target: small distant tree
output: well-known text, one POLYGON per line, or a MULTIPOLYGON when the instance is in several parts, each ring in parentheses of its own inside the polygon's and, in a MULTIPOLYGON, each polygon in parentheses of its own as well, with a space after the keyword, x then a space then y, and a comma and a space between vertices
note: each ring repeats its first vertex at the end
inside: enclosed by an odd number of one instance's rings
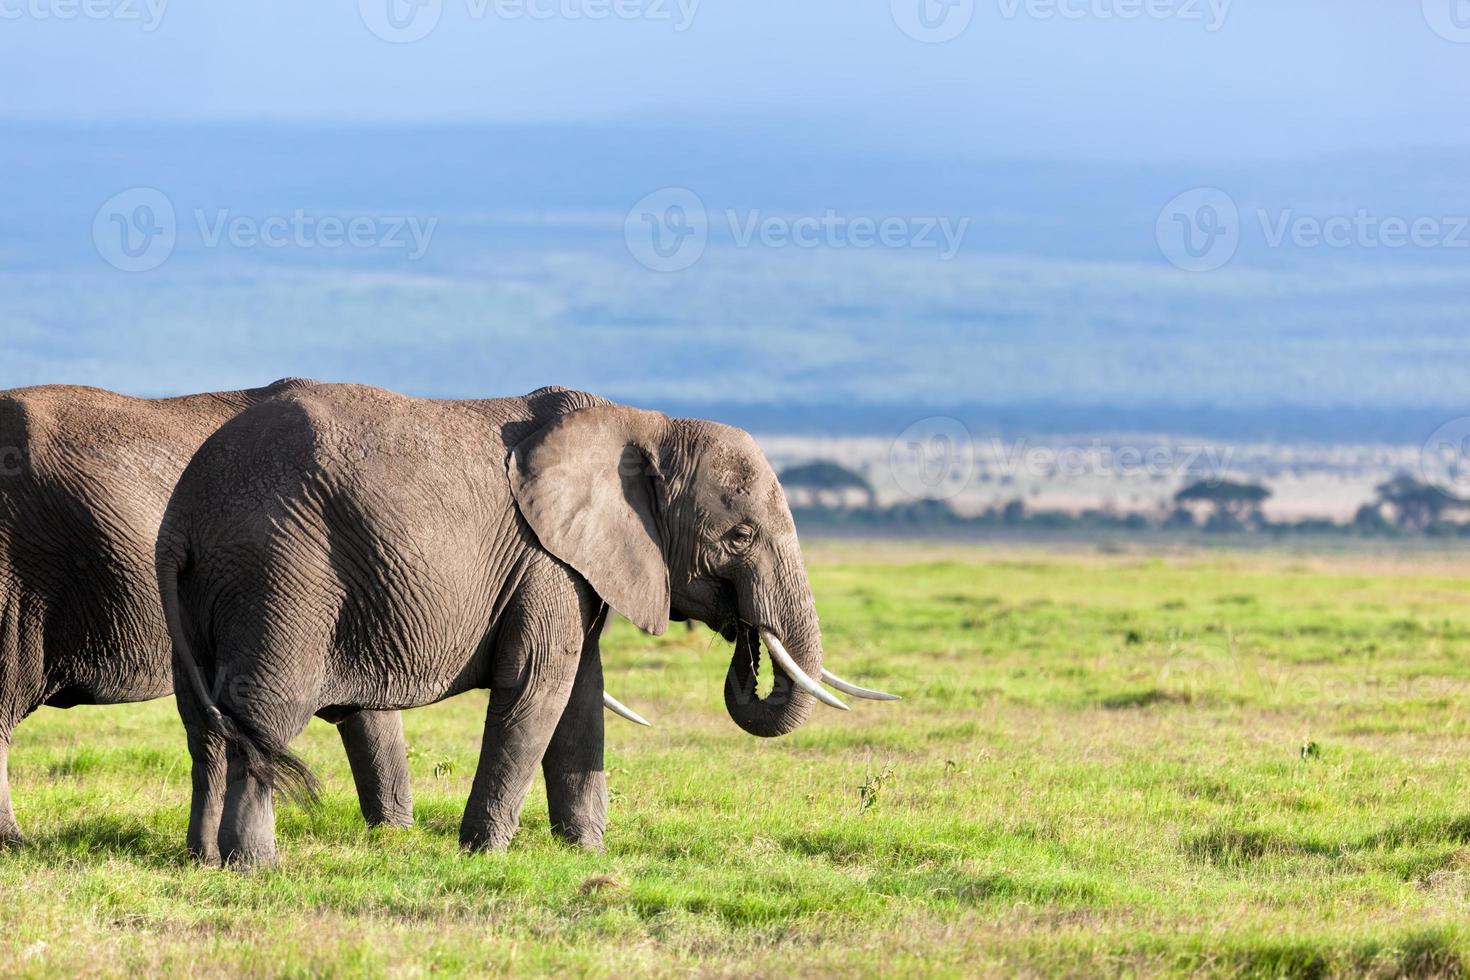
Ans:
POLYGON ((1162 527, 1173 530, 1186 529, 1196 528, 1195 514, 1186 506, 1176 506, 1167 514, 1162 523, 1162 527))
POLYGON ((1393 525, 1384 517, 1381 506, 1377 503, 1368 503, 1359 507, 1354 517, 1354 526, 1363 532, 1376 533, 1386 531, 1393 525))
POLYGON ((832 461, 816 461, 811 463, 789 467, 779 474, 780 483, 788 490, 796 489, 807 493, 817 505, 839 508, 844 506, 849 493, 856 492, 861 494, 867 507, 872 508, 876 506, 876 495, 870 483, 860 474, 832 461))
POLYGON ((1260 485, 1227 481, 1200 481, 1187 485, 1174 495, 1175 504, 1185 507, 1201 504, 1210 505, 1211 513, 1206 523, 1207 528, 1215 530, 1237 529, 1260 525, 1263 520, 1260 507, 1271 495, 1271 491, 1260 485))
POLYGON ((1382 515, 1385 508, 1391 512, 1394 523, 1407 530, 1421 532, 1439 521, 1446 512, 1466 506, 1466 502, 1442 489, 1415 479, 1407 474, 1401 474, 1375 487, 1376 499, 1372 506, 1382 515))
POLYGON ((962 520, 945 499, 925 498, 895 504, 882 512, 887 522, 923 528, 957 523, 962 520))

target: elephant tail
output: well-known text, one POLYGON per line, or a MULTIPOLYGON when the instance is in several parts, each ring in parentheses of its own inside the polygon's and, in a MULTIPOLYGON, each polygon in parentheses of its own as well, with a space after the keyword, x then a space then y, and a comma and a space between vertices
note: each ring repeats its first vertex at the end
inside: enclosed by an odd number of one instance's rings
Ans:
POLYGON ((177 577, 186 560, 186 549, 170 545, 166 534, 160 537, 156 558, 159 589, 172 646, 176 687, 187 682, 202 710, 205 723, 210 731, 241 752, 248 773, 265 785, 284 794, 305 807, 315 805, 319 799, 319 781, 304 762, 285 748, 222 711, 211 693, 192 649, 180 610, 177 577))

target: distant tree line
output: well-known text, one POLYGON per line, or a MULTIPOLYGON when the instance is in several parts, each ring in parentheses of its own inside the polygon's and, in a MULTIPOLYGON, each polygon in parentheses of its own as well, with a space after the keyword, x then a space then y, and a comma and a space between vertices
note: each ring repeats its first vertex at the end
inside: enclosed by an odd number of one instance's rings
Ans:
POLYGON ((1351 523, 1320 518, 1272 522, 1262 510, 1272 491, 1262 485, 1224 480, 1198 480, 1182 488, 1172 497, 1172 506, 1151 514, 1094 509, 1079 512, 1032 509, 1020 498, 996 505, 974 515, 961 515, 944 499, 916 499, 880 507, 870 482, 858 473, 829 460, 787 468, 779 476, 794 500, 793 511, 798 523, 856 530, 904 531, 947 528, 1061 530, 1201 530, 1214 533, 1237 532, 1283 534, 1346 534, 1395 536, 1470 537, 1470 501, 1403 473, 1375 487, 1375 498, 1359 508, 1351 523))

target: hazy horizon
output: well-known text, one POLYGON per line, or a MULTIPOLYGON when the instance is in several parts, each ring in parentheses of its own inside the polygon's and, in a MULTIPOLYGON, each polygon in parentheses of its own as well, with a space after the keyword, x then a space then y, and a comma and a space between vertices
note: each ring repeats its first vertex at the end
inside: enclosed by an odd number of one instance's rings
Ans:
POLYGON ((255 384, 285 374, 356 379, 426 395, 504 394, 556 382, 638 401, 848 431, 935 407, 1016 429, 1099 424, 1343 438, 1408 438, 1437 417, 1462 415, 1470 369, 1470 136, 1450 127, 1470 95, 1470 36, 1449 0, 1390 6, 1363 0, 1264 6, 1214 0, 896 0, 864 7, 646 0, 339 0, 320 6, 185 7, 162 0, 102 0, 85 7, 31 0, 0 12, 0 386, 69 380, 147 394, 255 384))

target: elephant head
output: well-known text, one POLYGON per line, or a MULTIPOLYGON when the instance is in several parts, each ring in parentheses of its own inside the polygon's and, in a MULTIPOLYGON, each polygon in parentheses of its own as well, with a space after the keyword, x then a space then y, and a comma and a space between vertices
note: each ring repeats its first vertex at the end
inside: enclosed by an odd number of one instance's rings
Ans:
POLYGON ((662 634, 671 618, 701 620, 735 644, 725 686, 726 709, 742 730, 764 737, 786 734, 806 720, 816 699, 845 711, 845 705, 818 683, 817 678, 858 697, 893 698, 849 684, 824 669, 820 628, 790 510, 775 474, 754 440, 742 430, 711 422, 683 419, 621 406, 598 406, 566 414, 513 447, 508 465, 512 493, 523 517, 544 548, 577 571, 611 607, 649 633, 662 634), (756 686, 763 649, 772 665, 772 688, 763 698, 756 686))

